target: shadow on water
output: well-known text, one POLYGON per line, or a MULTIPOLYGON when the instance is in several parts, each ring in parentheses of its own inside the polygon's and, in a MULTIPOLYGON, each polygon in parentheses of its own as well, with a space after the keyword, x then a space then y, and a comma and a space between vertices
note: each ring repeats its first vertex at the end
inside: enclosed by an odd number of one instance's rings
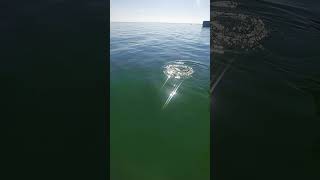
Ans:
POLYGON ((286 0, 278 1, 273 0, 257 1, 211 1, 211 80, 213 131, 212 139, 214 152, 213 157, 214 177, 225 179, 233 179, 241 177, 249 179, 308 179, 319 178, 320 158, 320 65, 319 43, 320 39, 320 13, 319 8, 313 8, 320 3, 310 1, 304 2, 286 0))

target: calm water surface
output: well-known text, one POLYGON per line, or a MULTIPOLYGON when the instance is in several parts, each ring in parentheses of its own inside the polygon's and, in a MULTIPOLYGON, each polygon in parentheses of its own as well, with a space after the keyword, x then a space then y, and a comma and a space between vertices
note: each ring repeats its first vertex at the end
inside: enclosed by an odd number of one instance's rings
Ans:
POLYGON ((111 179, 124 180, 137 180, 164 179, 169 180, 190 179, 205 180, 209 179, 209 160, 210 108, 209 87, 210 75, 209 71, 210 61, 210 30, 198 24, 175 24, 153 23, 111 23, 110 59, 111 67, 110 81, 111 111, 110 127, 111 131, 110 143, 111 151, 111 179), (177 60, 184 60, 185 64, 193 68, 194 72, 191 78, 185 79, 168 105, 162 109, 165 102, 176 83, 170 80, 163 86, 166 79, 163 69, 166 64, 177 60))

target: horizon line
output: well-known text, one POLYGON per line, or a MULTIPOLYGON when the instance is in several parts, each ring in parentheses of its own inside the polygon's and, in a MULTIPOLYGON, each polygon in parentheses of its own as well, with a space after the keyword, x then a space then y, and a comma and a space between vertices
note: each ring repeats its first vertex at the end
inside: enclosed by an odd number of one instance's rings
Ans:
POLYGON ((155 21, 110 21, 110 23, 163 23, 178 24, 201 24, 204 22, 171 22, 155 21))

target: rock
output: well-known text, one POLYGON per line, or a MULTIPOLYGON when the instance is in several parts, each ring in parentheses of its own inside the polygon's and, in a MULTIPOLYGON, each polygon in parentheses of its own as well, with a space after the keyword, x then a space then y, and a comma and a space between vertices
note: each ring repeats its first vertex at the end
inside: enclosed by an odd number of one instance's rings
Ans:
POLYGON ((203 21, 203 27, 210 27, 210 21, 203 21))

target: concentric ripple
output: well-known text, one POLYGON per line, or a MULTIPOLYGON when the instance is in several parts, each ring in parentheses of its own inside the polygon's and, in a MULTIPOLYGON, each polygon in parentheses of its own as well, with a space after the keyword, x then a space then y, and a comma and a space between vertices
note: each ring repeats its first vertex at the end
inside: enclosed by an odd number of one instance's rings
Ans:
POLYGON ((249 49, 253 49, 259 46, 260 41, 265 38, 268 34, 263 21, 258 17, 254 17, 250 15, 246 14, 242 12, 237 12, 238 3, 230 1, 219 1, 212 4, 213 12, 211 19, 212 24, 211 29, 212 34, 211 37, 211 41, 213 45, 213 51, 222 54, 226 50, 232 50, 243 49, 247 50, 249 49))
MULTIPOLYGON (((166 79, 162 86, 162 89, 169 81, 172 86, 173 84, 173 89, 171 90, 170 91, 169 95, 166 100, 163 106, 164 109, 168 104, 169 104, 172 99, 177 93, 178 90, 184 81, 189 78, 193 76, 191 75, 197 74, 196 71, 197 70, 201 71, 202 70, 201 66, 205 67, 206 66, 202 64, 195 61, 185 60, 179 60, 175 61, 169 62, 163 67, 163 72, 166 77, 166 79)), ((199 80, 202 78, 198 77, 199 78, 201 78, 197 80, 199 80)))
POLYGON ((166 66, 165 65, 165 70, 163 71, 169 78, 172 77, 177 79, 190 77, 193 73, 194 72, 192 68, 186 65, 180 64, 170 64, 166 66))

